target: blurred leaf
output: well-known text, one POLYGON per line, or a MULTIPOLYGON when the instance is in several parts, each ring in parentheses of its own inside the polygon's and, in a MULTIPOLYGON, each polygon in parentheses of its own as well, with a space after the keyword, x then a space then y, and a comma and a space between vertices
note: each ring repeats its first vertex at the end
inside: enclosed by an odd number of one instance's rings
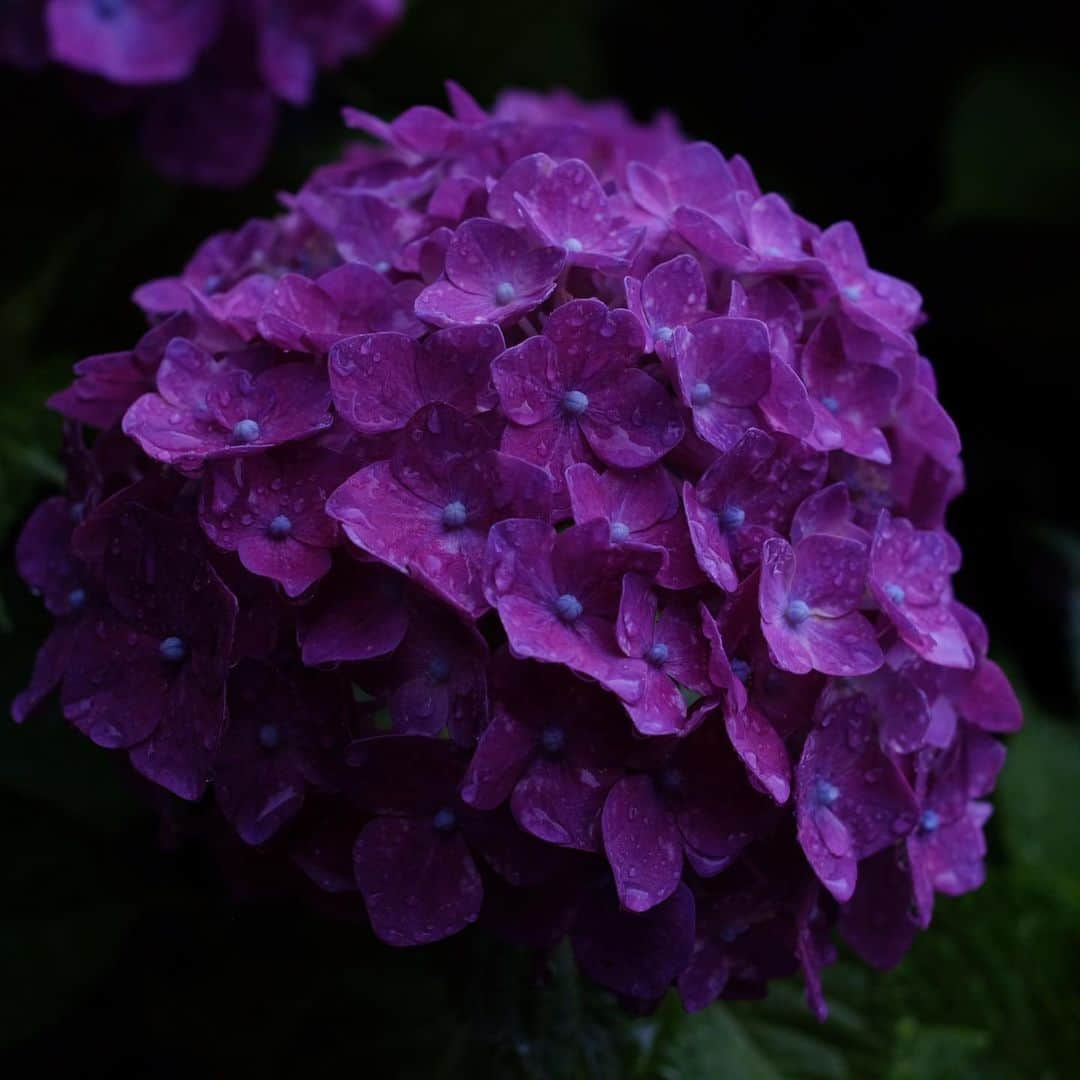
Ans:
POLYGON ((987 1032, 967 1028, 926 1026, 911 1018, 907 1018, 897 1023, 897 1042, 893 1060, 887 1074, 889 1080, 954 1080, 960 1076, 979 1076, 979 1058, 990 1042, 987 1032))
POLYGON ((1062 530, 1052 529, 1044 529, 1041 534, 1043 538, 1063 559, 1067 569, 1069 580, 1067 599, 1067 632, 1069 643, 1074 692, 1080 699, 1080 538, 1062 530))
POLYGON ((946 198, 943 216, 950 222, 977 219, 1000 219, 1057 223, 1077 221, 1076 187, 1080 179, 1080 83, 1073 74, 1044 67, 997 66, 978 71, 960 91, 946 136, 946 198))
POLYGON ((112 961, 114 953, 133 916, 133 908, 115 903, 74 910, 57 915, 6 917, 0 922, 0 965, 9 991, 5 996, 4 1010, 0 1010, 0 1048, 31 1036, 59 1018, 99 977, 112 961))
POLYGON ((1002 830, 1012 861, 1080 913, 1080 814, 1077 809, 1077 784, 1080 779, 1080 730, 1045 715, 1028 702, 1024 729, 1010 741, 1008 761, 999 785, 998 799, 1002 814, 1002 830))

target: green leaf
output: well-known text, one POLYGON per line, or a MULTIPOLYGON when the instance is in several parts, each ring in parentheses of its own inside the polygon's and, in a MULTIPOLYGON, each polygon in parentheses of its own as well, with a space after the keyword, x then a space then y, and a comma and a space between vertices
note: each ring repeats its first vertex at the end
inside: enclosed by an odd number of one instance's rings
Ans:
POLYGON ((766 1001, 733 1005, 718 1004, 682 1019, 661 1051, 657 1075, 665 1080, 696 1080, 700 1078, 731 1078, 735 1080, 845 1080, 854 1075, 847 1062, 843 1048, 850 1034, 843 1023, 821 1025, 809 1015, 800 987, 791 983, 775 986, 766 1001))
POLYGON ((897 1043, 893 1060, 887 1074, 889 1080, 954 1080, 959 1077, 979 1075, 981 1056, 991 1042, 988 1033, 968 1028, 926 1026, 911 1017, 897 1023, 897 1043))
POLYGON ((1009 755, 996 798, 1001 810, 1001 826, 1010 856, 1016 864, 1075 910, 1080 912, 1080 817, 1076 803, 1077 782, 1080 777, 1080 730, 1046 715, 1028 703, 1025 728, 1009 742, 1009 755))

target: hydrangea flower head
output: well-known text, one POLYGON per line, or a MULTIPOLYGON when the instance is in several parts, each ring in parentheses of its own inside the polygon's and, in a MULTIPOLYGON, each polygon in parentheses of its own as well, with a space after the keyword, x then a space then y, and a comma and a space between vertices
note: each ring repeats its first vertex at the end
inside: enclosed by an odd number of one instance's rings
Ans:
POLYGON ((37 68, 50 61, 110 85, 118 100, 140 113, 144 148, 156 167, 172 179, 216 186, 236 186, 249 180, 261 166, 273 136, 279 101, 298 107, 309 103, 319 69, 336 67, 348 58, 367 53, 404 13, 401 0, 66 0, 20 0, 0 10, 0 59, 24 68, 37 68))
MULTIPOLYGON (((418 946, 461 932, 490 932, 543 951, 569 936, 582 971, 641 1011, 675 986, 688 1009, 764 992, 770 980, 801 971, 812 1010, 824 1017, 821 975, 840 935, 871 964, 892 965, 931 921, 936 898, 981 885, 991 792, 1021 711, 976 615, 955 598, 960 549, 945 529, 946 507, 963 486, 958 439, 913 336, 921 318, 915 290, 870 269, 850 224, 820 230, 756 184, 746 162, 684 139, 668 120, 639 127, 617 106, 589 106, 565 96, 507 95, 489 113, 454 85, 450 112, 420 106, 389 122, 351 111, 348 122, 378 140, 317 171, 280 216, 204 242, 182 272, 136 290, 152 326, 130 350, 86 358, 50 405, 65 417, 69 487, 33 512, 16 549, 18 569, 56 621, 13 715, 22 723, 55 690, 72 725, 180 799, 213 799, 221 826, 366 914, 377 936, 393 946, 418 946)), ((177 16, 175 65, 199 42, 210 5, 190 4, 177 16)), ((275 84, 295 91, 304 64, 271 42, 275 84)), ((129 6, 101 55, 139 28, 139 5, 129 6)))

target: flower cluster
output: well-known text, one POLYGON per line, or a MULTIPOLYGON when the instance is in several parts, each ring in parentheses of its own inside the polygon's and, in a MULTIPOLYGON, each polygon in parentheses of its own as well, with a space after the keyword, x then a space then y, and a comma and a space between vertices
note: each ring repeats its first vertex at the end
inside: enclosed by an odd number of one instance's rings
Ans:
POLYGON ((143 146, 153 165, 172 180, 230 188, 245 183, 258 171, 268 151, 276 123, 279 102, 300 106, 309 103, 317 73, 367 51, 402 16, 403 0, 13 0, 0 10, 0 60, 25 68, 39 68, 51 60, 93 80, 80 96, 100 102, 111 111, 121 107, 139 110, 143 146))
POLYGON ((977 616, 953 597, 960 551, 944 527, 945 506, 963 487, 958 438, 915 341, 921 299, 910 286, 870 268, 851 224, 819 229, 758 187, 747 163, 681 137, 667 119, 638 127, 619 108, 512 92, 489 113, 451 84, 451 112, 415 107, 389 123, 349 110, 347 122, 375 137, 314 174, 281 215, 206 241, 178 277, 149 282, 134 294, 152 326, 132 350, 86 358, 51 405, 68 419, 69 492, 38 507, 18 543, 19 569, 57 620, 14 715, 20 721, 57 686, 66 719, 101 746, 125 751, 137 772, 188 801, 211 789, 222 819, 246 842, 290 860, 325 891, 361 897, 376 935, 395 946, 433 942, 474 924, 542 951, 569 935, 582 970, 641 1009, 675 985, 687 1008, 763 992, 769 980, 802 970, 813 1009, 825 1014, 819 979, 837 931, 872 964, 893 965, 931 917, 935 894, 960 894, 982 883, 987 800, 1021 713, 977 616))

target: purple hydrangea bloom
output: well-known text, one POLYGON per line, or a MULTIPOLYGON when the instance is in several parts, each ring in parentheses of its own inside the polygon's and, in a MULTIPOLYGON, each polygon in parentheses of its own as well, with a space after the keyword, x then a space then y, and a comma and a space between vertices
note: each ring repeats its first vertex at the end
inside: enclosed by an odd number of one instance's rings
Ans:
POLYGON ((507 350, 493 363, 493 375, 502 408, 511 423, 503 438, 503 450, 546 468, 555 478, 558 491, 563 489, 566 469, 575 462, 597 458, 614 467, 633 469, 652 465, 679 442, 684 430, 670 395, 658 380, 633 365, 645 349, 641 324, 626 310, 609 311, 599 300, 572 301, 555 310, 542 332, 507 350))
POLYGON ((309 785, 329 790, 334 783, 332 762, 342 752, 347 736, 344 684, 316 677, 302 670, 282 671, 267 662, 245 661, 232 670, 229 679, 229 724, 213 761, 214 791, 219 808, 245 842, 256 845, 265 842, 301 811, 309 785))
POLYGON ((708 443, 723 451, 730 450, 754 423, 755 416, 751 409, 769 389, 771 368, 768 331, 764 324, 755 320, 723 317, 705 320, 689 328, 680 328, 675 339, 675 375, 680 398, 691 411, 695 430, 708 443))
POLYGON ((994 739, 973 728, 964 727, 946 750, 923 750, 916 762, 916 790, 920 803, 918 826, 907 838, 907 852, 913 895, 921 927, 929 925, 932 915, 934 892, 958 896, 981 886, 985 876, 983 859, 987 849, 982 829, 993 809, 985 799, 992 790, 1005 758, 1005 748, 994 739))
POLYGON ((364 435, 400 430, 422 406, 435 402, 447 403, 468 416, 490 410, 498 402, 491 383, 491 362, 504 350, 504 340, 497 326, 485 324, 474 326, 454 326, 432 333, 423 343, 396 332, 365 334, 343 340, 331 350, 329 365, 330 381, 336 412, 364 435))
POLYGON ((279 279, 262 302, 258 316, 258 329, 263 339, 285 350, 323 354, 340 341, 362 333, 393 331, 419 337, 423 328, 412 312, 417 290, 414 283, 390 284, 382 274, 361 264, 347 263, 327 272, 313 281, 299 274, 288 274, 279 279))
POLYGON ((208 562, 199 536, 184 533, 168 518, 132 504, 110 523, 110 537, 101 571, 106 601, 82 621, 63 681, 62 702, 65 717, 101 747, 127 750, 137 772, 184 799, 195 800, 201 795, 210 776, 211 758, 225 727, 225 682, 237 603, 208 562))
POLYGON ((914 793, 892 760, 881 749, 875 737, 871 703, 865 694, 827 690, 818 707, 817 725, 806 740, 796 773, 796 806, 799 841, 813 869, 825 887, 839 902, 850 899, 855 889, 858 862, 896 843, 916 827, 917 805, 914 793))
POLYGON ((496 670, 495 704, 490 724, 482 732, 460 788, 464 800, 478 810, 492 810, 508 799, 514 816, 523 829, 542 840, 577 850, 594 851, 600 848, 600 816, 607 792, 620 777, 631 746, 630 727, 613 698, 558 670, 549 678, 544 668, 503 658, 496 670), (559 713, 553 716, 538 693, 558 692, 560 699, 559 713))
POLYGON ((141 113, 144 148, 154 165, 167 176, 186 182, 231 187, 246 183, 258 171, 268 151, 279 101, 298 106, 310 103, 318 70, 336 67, 350 57, 367 53, 403 14, 402 0, 256 0, 21 0, 0 13, 0 58, 23 68, 38 68, 51 60, 97 82, 124 106, 141 113))
MULTIPOLYGON (((375 138, 317 171, 280 216, 207 239, 181 271, 135 291, 151 326, 132 349, 88 357, 49 404, 66 418, 67 487, 32 513, 16 546, 16 567, 55 620, 12 715, 22 723, 56 690, 69 722, 162 788, 190 800, 211 787, 230 860, 257 846, 260 867, 304 875, 395 946, 424 945, 472 926, 540 951, 570 939, 582 971, 641 1012, 675 986, 687 1009, 766 992, 769 981, 801 972, 812 1013, 825 1017, 822 977, 840 934, 869 964, 893 965, 930 921, 936 894, 955 895, 982 884, 990 794, 1021 709, 977 616, 953 595, 960 550, 945 528, 949 503, 964 488, 959 438, 912 334, 921 320, 914 290, 870 269, 850 225, 820 231, 778 196, 762 192, 745 162, 683 138, 669 120, 637 126, 620 106, 513 93, 489 111, 451 84, 449 112, 421 105, 390 121, 349 110, 348 123, 375 138)), ((284 5, 257 58, 276 96, 299 99, 315 69, 349 51, 359 22, 323 38, 332 4, 284 5)), ((213 89, 200 52, 190 79, 168 87, 184 116, 188 81, 213 89)), ((121 31, 150 9, 130 4, 121 31)))
POLYGON ((469 323, 500 323, 513 322, 537 308, 555 290, 556 278, 564 263, 563 252, 557 247, 535 245, 521 232, 499 223, 477 218, 464 222, 454 233, 446 252, 443 278, 424 289, 416 300, 416 312, 421 318, 440 326, 469 323))
POLYGON ((490 529, 487 545, 484 591, 490 605, 497 609, 514 656, 565 665, 578 673, 595 679, 630 704, 640 702, 649 673, 647 661, 622 657, 617 644, 615 627, 625 575, 635 571, 652 577, 661 562, 658 552, 613 545, 606 525, 598 521, 576 526, 559 533, 541 521, 519 519, 499 522, 490 529))
MULTIPOLYGON (((535 182, 514 191, 513 196, 520 215, 547 243, 560 247, 565 253, 568 265, 608 269, 627 266, 645 230, 620 224, 609 199, 587 163, 573 159, 556 164, 544 155, 535 155, 540 159, 528 169, 535 182)), ((508 177, 500 182, 505 188, 508 177)))
POLYGON ((869 585, 882 610, 894 624, 904 641, 919 655, 944 667, 969 668, 974 667, 974 656, 964 631, 951 609, 950 577, 959 567, 959 552, 951 538, 941 532, 915 529, 909 520, 893 520, 886 510, 878 520, 870 552, 869 585))
POLYGON ((683 727, 686 716, 685 702, 679 688, 683 687, 700 695, 712 690, 708 673, 707 643, 702 636, 698 614, 692 602, 676 600, 670 603, 660 613, 658 598, 646 579, 636 574, 628 574, 623 580, 615 634, 620 648, 627 657, 644 660, 646 665, 643 691, 640 698, 626 706, 639 731, 651 734, 674 733, 683 727))
POLYGON ((658 466, 632 471, 607 469, 601 476, 588 463, 573 464, 566 472, 566 482, 574 520, 579 524, 600 518, 608 523, 612 541, 617 544, 634 544, 660 550, 664 560, 656 576, 657 584, 670 589, 686 589, 702 583, 703 575, 695 560, 686 521, 681 509, 677 488, 669 472, 658 466))
POLYGON ((355 872, 375 933, 390 945, 412 945, 435 941, 459 931, 478 918, 483 898, 483 882, 461 830, 462 809, 456 791, 460 767, 451 745, 441 740, 405 735, 379 737, 354 744, 349 753, 356 775, 353 779, 365 808, 375 815, 359 832, 353 850, 355 872), (403 766, 408 771, 408 783, 401 784, 403 766))
POLYGON ((703 723, 668 755, 641 764, 641 769, 617 781, 605 800, 602 821, 604 846, 622 905, 631 911, 644 911, 664 901, 680 885, 684 862, 705 878, 725 870, 748 844, 775 825, 777 814, 771 802, 753 788, 723 731, 708 723, 707 714, 695 718, 703 723))
POLYGON ((222 13, 220 0, 184 0, 180 3, 162 4, 151 0, 48 0, 45 11, 52 55, 59 62, 120 84, 143 85, 178 81, 190 75, 200 54, 215 37, 222 13))
POLYGON ((788 527, 792 514, 804 496, 813 492, 820 485, 824 464, 822 456, 791 439, 771 436, 753 427, 732 448, 714 461, 694 487, 687 482, 682 493, 693 545, 700 567, 716 585, 730 593, 736 589, 741 578, 761 561, 763 542, 788 527))
POLYGON ((290 598, 302 594, 331 569, 331 549, 338 543, 338 529, 325 513, 326 500, 350 468, 339 456, 327 452, 289 456, 265 454, 216 463, 208 468, 202 489, 199 516, 204 533, 221 548, 236 551, 246 570, 279 583, 290 598))
POLYGON ((123 430, 153 459, 190 470, 209 460, 257 454, 276 446, 314 434, 332 424, 329 387, 316 370, 301 363, 272 364, 272 353, 265 349, 251 349, 218 357, 179 337, 169 344, 157 374, 157 392, 143 395, 124 413, 123 430))
POLYGON ((680 329, 698 323, 707 317, 708 289, 699 262, 690 254, 683 254, 655 267, 641 281, 628 277, 625 282, 628 305, 646 329, 646 348, 667 361, 673 356, 675 336, 680 329))
POLYGON ((802 540, 794 548, 780 537, 769 538, 763 546, 759 601, 763 631, 777 666, 801 675, 813 669, 828 675, 847 676, 867 674, 881 666, 883 658, 872 624, 856 610, 865 589, 869 557, 865 546, 854 540, 817 533, 802 540))
POLYGON ((546 473, 524 461, 495 449, 495 441, 484 428, 444 404, 424 407, 412 418, 390 461, 376 463, 353 475, 325 501, 326 514, 340 522, 348 539, 383 562, 410 575, 474 619, 487 610, 483 582, 488 529, 504 518, 536 518, 539 525, 550 516, 550 483, 546 473))
POLYGON ((408 621, 403 584, 400 576, 379 564, 342 560, 334 571, 323 580, 317 593, 298 615, 297 636, 303 663, 311 667, 368 660, 388 655, 402 642, 408 627, 408 621))

